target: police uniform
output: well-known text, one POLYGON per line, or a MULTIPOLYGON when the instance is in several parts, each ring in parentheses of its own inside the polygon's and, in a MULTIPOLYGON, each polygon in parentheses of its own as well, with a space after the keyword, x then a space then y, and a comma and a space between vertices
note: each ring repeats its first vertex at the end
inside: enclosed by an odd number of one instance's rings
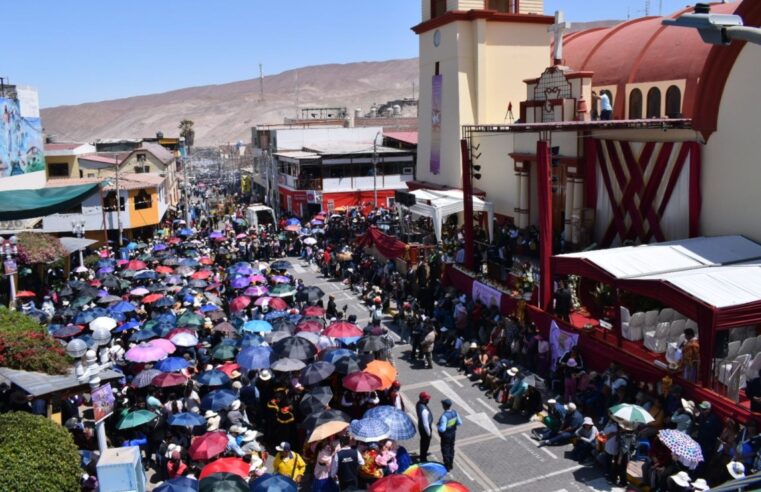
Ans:
POLYGON ((442 401, 445 409, 439 420, 437 427, 440 435, 442 456, 444 464, 447 469, 452 471, 455 452, 455 446, 456 430, 458 426, 462 425, 462 420, 456 411, 451 408, 452 404, 451 400, 447 399, 442 401))

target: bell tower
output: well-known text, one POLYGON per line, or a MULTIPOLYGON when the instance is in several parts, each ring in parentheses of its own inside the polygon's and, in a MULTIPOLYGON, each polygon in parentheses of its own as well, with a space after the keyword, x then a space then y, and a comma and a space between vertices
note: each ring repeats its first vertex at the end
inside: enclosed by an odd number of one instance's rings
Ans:
POLYGON ((460 143, 462 125, 506 123, 508 105, 517 106, 525 97, 524 79, 532 78, 541 73, 551 61, 549 26, 554 23, 554 17, 543 15, 543 0, 421 0, 422 22, 411 29, 419 36, 420 85, 419 114, 419 134, 417 174, 418 180, 457 188, 461 187, 460 143))

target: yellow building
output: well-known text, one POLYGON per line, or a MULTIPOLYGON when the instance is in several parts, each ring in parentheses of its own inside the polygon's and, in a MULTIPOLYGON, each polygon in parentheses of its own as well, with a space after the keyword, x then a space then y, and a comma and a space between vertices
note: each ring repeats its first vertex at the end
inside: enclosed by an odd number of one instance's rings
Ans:
POLYGON ((46 143, 44 149, 45 153, 46 171, 46 179, 69 178, 84 177, 80 174, 79 159, 82 156, 87 155, 95 152, 95 147, 89 144, 83 143, 46 143))

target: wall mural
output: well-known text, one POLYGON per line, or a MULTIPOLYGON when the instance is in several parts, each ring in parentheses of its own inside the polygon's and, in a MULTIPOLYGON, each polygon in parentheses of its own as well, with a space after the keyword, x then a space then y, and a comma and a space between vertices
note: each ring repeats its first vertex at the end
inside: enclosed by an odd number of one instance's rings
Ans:
POLYGON ((33 111, 30 115, 29 111, 22 112, 21 105, 18 99, 0 98, 0 178, 25 174, 45 170, 44 149, 44 142, 42 126, 38 111, 33 111))

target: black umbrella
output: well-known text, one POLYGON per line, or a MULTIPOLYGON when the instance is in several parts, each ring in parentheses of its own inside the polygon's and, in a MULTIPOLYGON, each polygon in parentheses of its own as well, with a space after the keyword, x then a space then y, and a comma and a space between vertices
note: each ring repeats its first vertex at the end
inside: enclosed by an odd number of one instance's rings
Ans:
POLYGON ((270 268, 273 270, 286 270, 293 267, 292 266, 292 265, 289 261, 285 260, 279 260, 270 264, 270 268))
POLYGON ((359 362, 352 358, 347 357, 343 357, 335 361, 334 366, 337 373, 345 375, 354 372, 360 371, 362 370, 361 366, 359 362))
POLYGON ((310 302, 308 303, 316 302, 324 297, 325 294, 323 290, 316 286, 309 286, 300 290, 296 295, 296 300, 302 302, 310 302))
POLYGON ((284 317, 280 317, 282 318, 277 318, 270 321, 270 323, 273 327, 273 331, 282 331, 287 332, 291 335, 295 330, 295 325, 292 321, 284 317))
POLYGON ((78 310, 71 307, 72 306, 68 306, 59 311, 59 314, 65 318, 72 318, 77 315, 78 311, 78 310))
POLYGON ((316 346, 304 338, 300 337, 290 336, 280 340, 274 344, 273 351, 277 356, 279 358, 287 358, 296 359, 304 361, 313 358, 317 352, 316 346))
POLYGON ((386 344, 382 338, 378 336, 367 336, 360 339, 357 346, 360 351, 367 352, 374 352, 383 350, 387 348, 386 344))
POLYGON ((202 479, 199 482, 198 488, 199 492, 248 492, 249 488, 248 483, 241 477, 232 473, 222 472, 224 473, 213 473, 206 476, 202 479))
POLYGON ((79 289, 78 288, 78 292, 79 296, 85 296, 93 298, 97 297, 99 293, 98 289, 94 287, 89 285, 86 285, 79 289))
POLYGON ((327 391, 312 392, 305 394, 299 403, 299 408, 304 415, 308 415, 325 410, 329 405, 333 395, 329 387, 323 386, 314 389, 327 389, 327 391))
POLYGON ((73 295, 74 294, 73 289, 69 286, 64 286, 59 292, 59 296, 64 297, 69 297, 73 295))
POLYGON ((101 280, 101 285, 104 287, 111 289, 117 289, 121 288, 121 283, 116 277, 112 276, 108 276, 101 280))
POLYGON ((112 295, 107 295, 97 299, 96 303, 99 304, 108 304, 121 301, 122 300, 120 297, 112 295))
POLYGON ((320 425, 332 421, 339 421, 350 422, 351 418, 349 415, 342 411, 330 408, 326 410, 315 412, 305 418, 302 425, 305 429, 311 430, 320 425))
POLYGON ((165 296, 158 300, 154 303, 152 304, 156 307, 170 307, 174 304, 174 300, 175 299, 170 296, 165 296))
POLYGON ((72 289, 79 290, 83 288, 88 285, 86 283, 80 280, 71 280, 67 283, 72 289))
POLYGON ((308 386, 318 383, 328 378, 335 370, 335 366, 329 362, 325 361, 318 361, 308 365, 302 370, 298 381, 303 385, 308 386))
POLYGON ((167 286, 165 284, 161 283, 153 283, 155 284, 151 284, 146 287, 150 292, 163 292, 167 290, 167 286))

